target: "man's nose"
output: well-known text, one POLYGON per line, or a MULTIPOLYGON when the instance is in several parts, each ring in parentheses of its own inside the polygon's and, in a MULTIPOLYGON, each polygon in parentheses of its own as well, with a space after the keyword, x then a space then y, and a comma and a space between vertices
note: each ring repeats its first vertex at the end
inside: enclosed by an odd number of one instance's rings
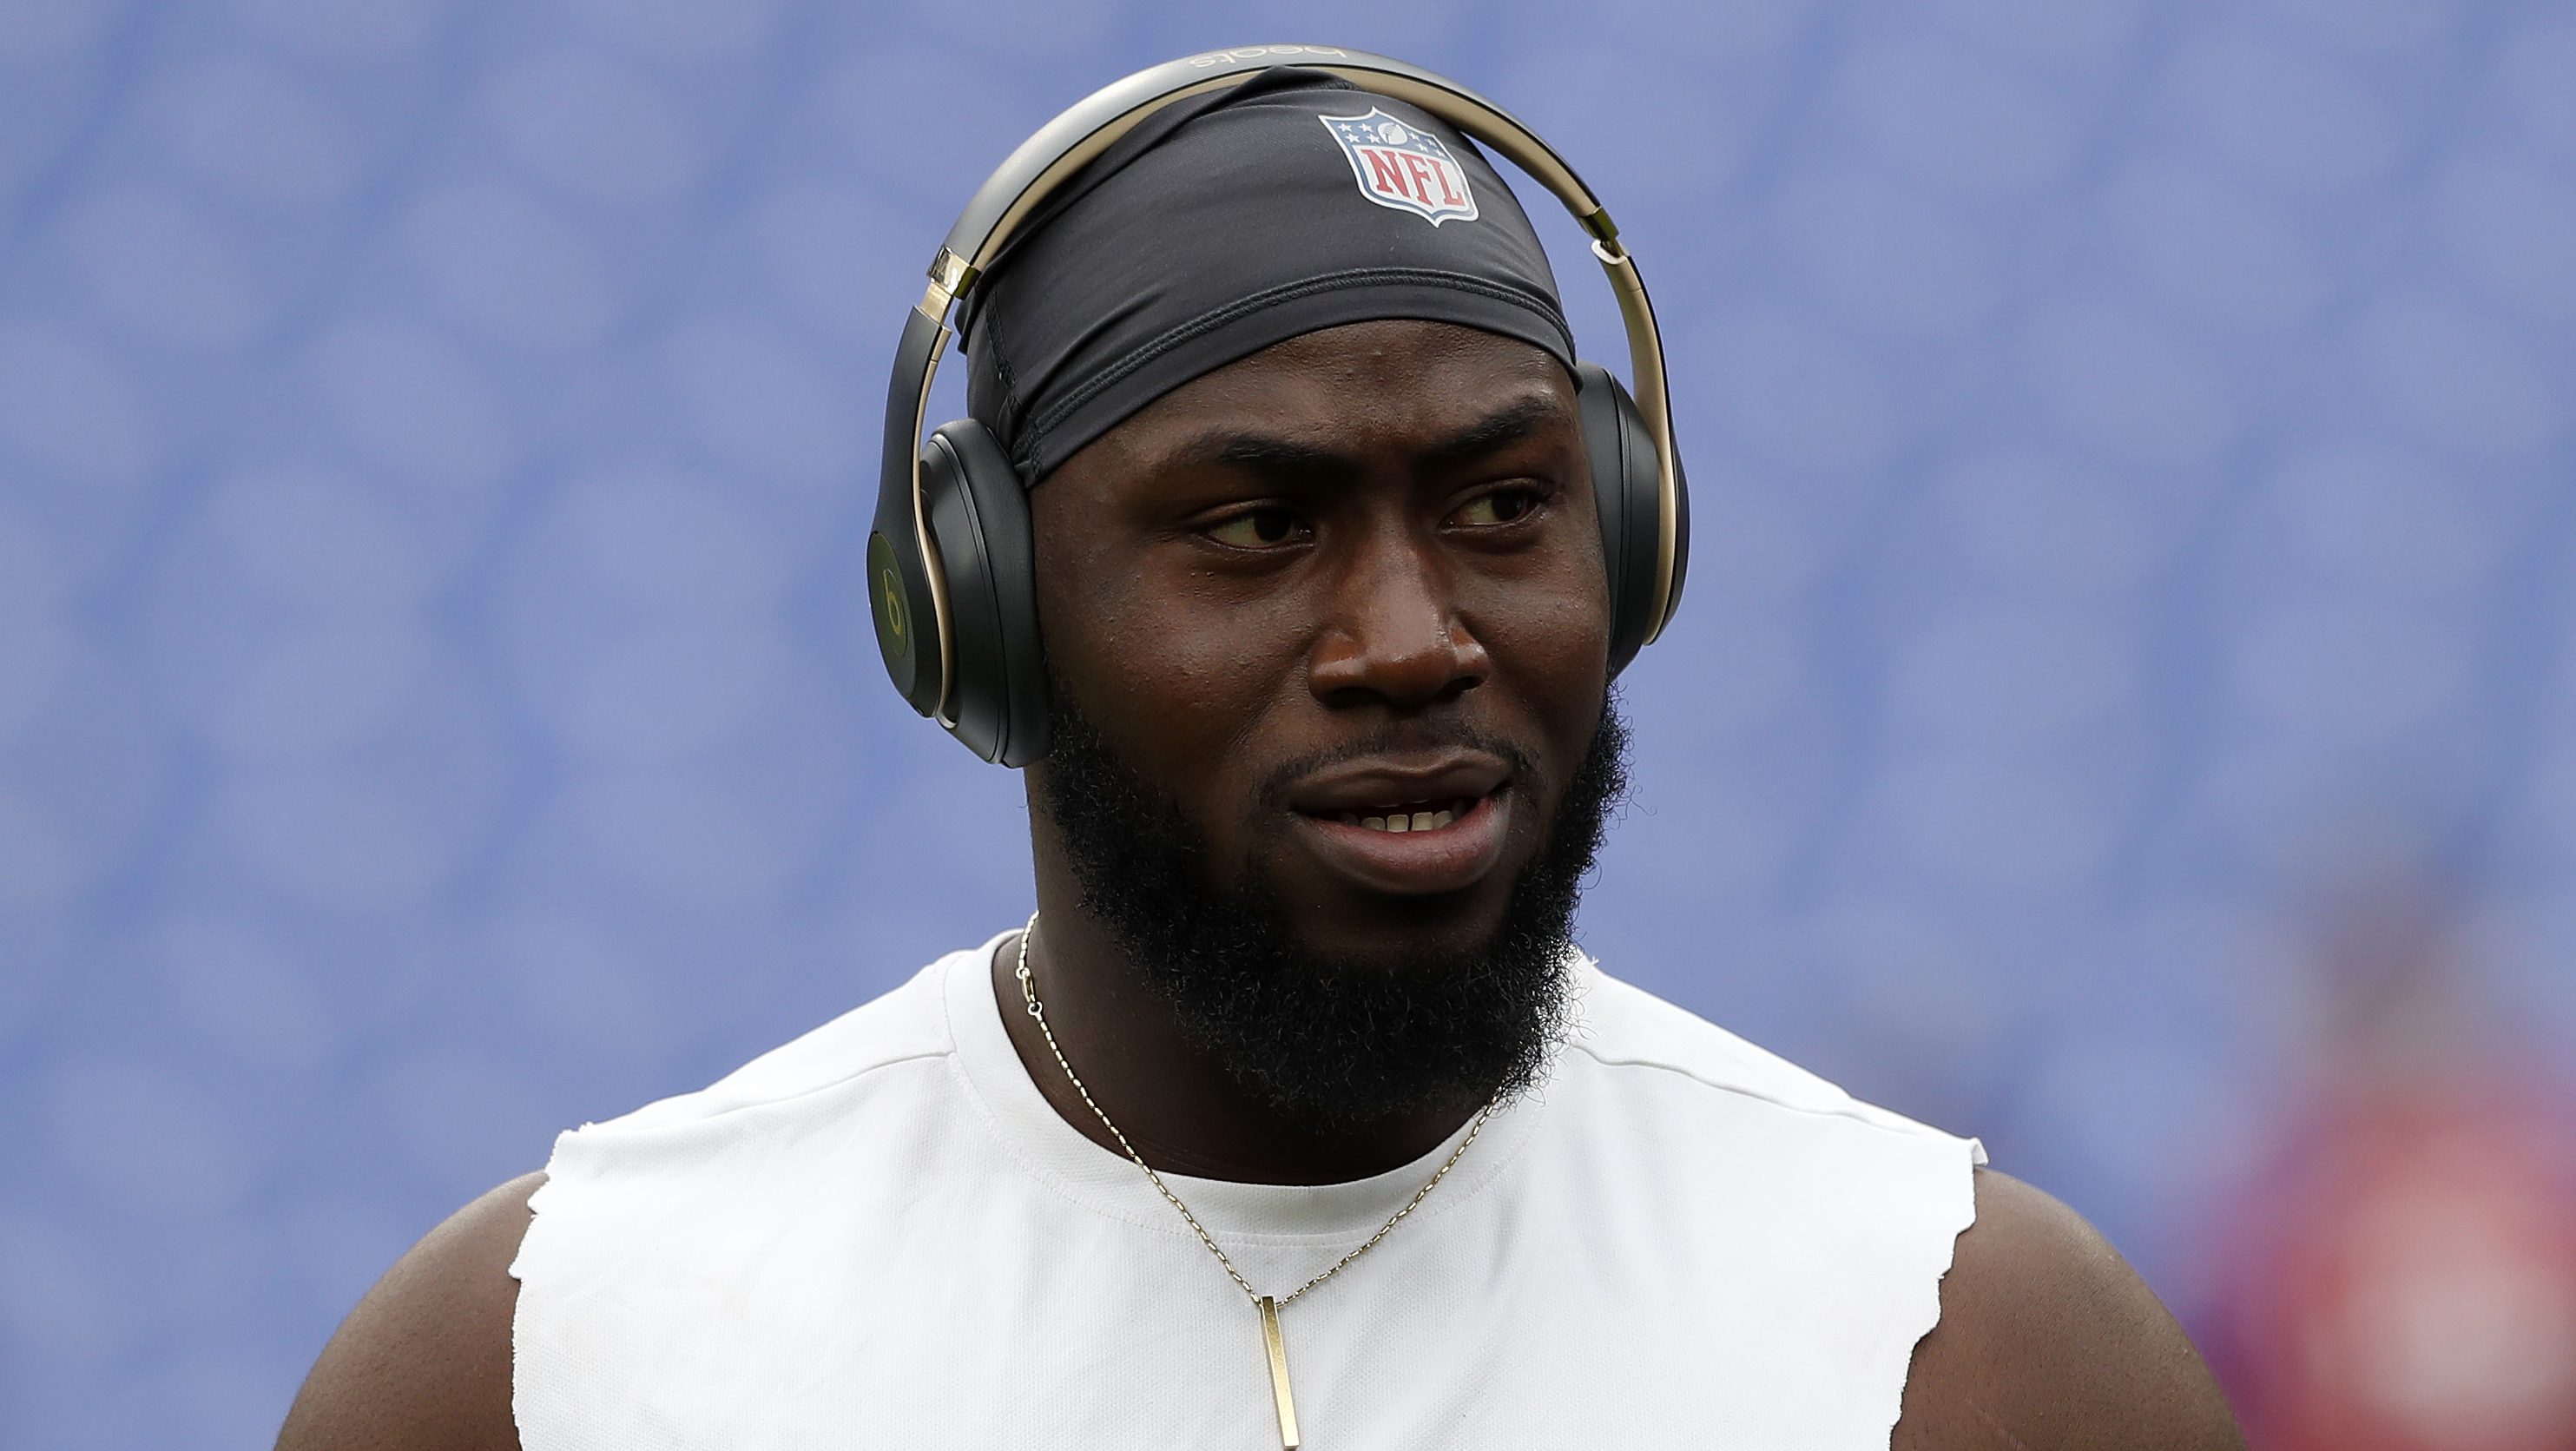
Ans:
POLYGON ((1338 708, 1377 704, 1412 710, 1451 699, 1482 683, 1492 667, 1487 651, 1458 613, 1453 589, 1436 559, 1415 540, 1369 548, 1335 583, 1335 607, 1311 654, 1308 668, 1310 691, 1325 705, 1338 708))

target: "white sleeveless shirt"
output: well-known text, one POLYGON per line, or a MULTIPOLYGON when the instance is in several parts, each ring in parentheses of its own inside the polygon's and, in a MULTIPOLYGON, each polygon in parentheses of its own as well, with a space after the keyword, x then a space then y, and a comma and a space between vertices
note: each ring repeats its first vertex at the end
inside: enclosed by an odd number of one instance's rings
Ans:
MULTIPOLYGON (((1076 1133, 1041 1097, 1007 1037, 989 975, 997 937, 699 1091, 560 1136, 516 1263, 515 1409, 524 1451, 815 1451, 848 1448, 1140 1447, 1256 1451, 1279 1444, 1258 1312, 1131 1162, 1076 1133)), ((1885 1451, 1916 1341, 1933 1326, 1954 1239, 1971 1222, 1978 1147, 1875 1108, 1582 961, 1579 1024, 1540 1090, 1500 1110, 1440 1187, 1372 1252, 1280 1314, 1305 1446, 1314 1450, 1602 1446, 1885 1451)), ((1282 1295, 1366 1239, 1452 1150, 1455 1142, 1368 1180, 1311 1188, 1166 1177, 1258 1289, 1282 1295)))

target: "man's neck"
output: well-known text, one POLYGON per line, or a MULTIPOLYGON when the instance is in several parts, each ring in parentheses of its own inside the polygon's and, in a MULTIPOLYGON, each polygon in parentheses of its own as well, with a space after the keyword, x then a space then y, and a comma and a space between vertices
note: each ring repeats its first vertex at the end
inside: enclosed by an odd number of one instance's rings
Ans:
MULTIPOLYGON (((1039 929, 1029 948, 1033 978, 1057 1044, 1093 1099, 1157 1171, 1244 1182, 1306 1184, 1345 1182, 1396 1169, 1429 1153, 1472 1117, 1481 1100, 1444 1104, 1342 1132, 1322 1132, 1295 1122, 1250 1092, 1187 1036, 1170 1001, 1149 986, 1104 928, 1078 908, 1071 883, 1051 884, 1041 871, 1039 929)), ((1011 1040, 1034 1083, 1064 1121, 1111 1152, 1124 1152, 1057 1063, 1025 1003, 1016 974, 1021 938, 1005 938, 990 968, 992 986, 1011 1040)))

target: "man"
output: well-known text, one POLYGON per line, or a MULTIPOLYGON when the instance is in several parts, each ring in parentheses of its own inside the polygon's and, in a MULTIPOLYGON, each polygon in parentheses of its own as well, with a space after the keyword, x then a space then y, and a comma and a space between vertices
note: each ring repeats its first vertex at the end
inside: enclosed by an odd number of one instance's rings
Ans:
POLYGON ((1577 889, 1623 781, 1609 582, 1569 335, 1528 220, 1469 143, 1423 112, 1310 71, 1263 74, 1111 149, 975 289, 969 402, 1027 481, 1052 745, 1027 772, 1038 914, 709 1088, 563 1137, 548 1168, 472 1204, 398 1263, 325 1350, 283 1433, 285 1448, 1148 1445, 2222 1448, 2242 1444, 2200 1361, 2153 1296, 2085 1224, 1960 1141, 1870 1107, 1599 971, 1569 946, 1577 889), (1415 173, 1421 207, 1388 205, 1349 148, 1360 117, 1459 169, 1415 173))

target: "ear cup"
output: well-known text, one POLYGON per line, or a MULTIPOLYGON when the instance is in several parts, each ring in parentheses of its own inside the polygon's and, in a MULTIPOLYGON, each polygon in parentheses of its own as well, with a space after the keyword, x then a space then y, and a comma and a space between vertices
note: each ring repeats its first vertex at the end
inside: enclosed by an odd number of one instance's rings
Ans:
POLYGON ((1026 492, 1008 458, 985 426, 971 418, 943 425, 926 442, 922 457, 923 495, 936 563, 946 586, 953 656, 946 725, 953 735, 985 759, 1017 768, 1043 756, 1048 746, 1046 684, 1035 605, 1033 545, 1026 492))
MULTIPOLYGON (((1663 621, 1656 597, 1662 502, 1657 454, 1651 433, 1625 387, 1603 368, 1587 362, 1577 364, 1578 403, 1600 523, 1612 611, 1609 664, 1613 676, 1626 667, 1663 621)), ((1678 597, 1680 560, 1677 549, 1673 596, 1678 597)))
POLYGON ((1674 479, 1674 541, 1669 588, 1663 601, 1659 619, 1648 635, 1655 635, 1677 613, 1686 580, 1690 548, 1690 514, 1688 485, 1683 462, 1676 448, 1672 464, 1674 479))

